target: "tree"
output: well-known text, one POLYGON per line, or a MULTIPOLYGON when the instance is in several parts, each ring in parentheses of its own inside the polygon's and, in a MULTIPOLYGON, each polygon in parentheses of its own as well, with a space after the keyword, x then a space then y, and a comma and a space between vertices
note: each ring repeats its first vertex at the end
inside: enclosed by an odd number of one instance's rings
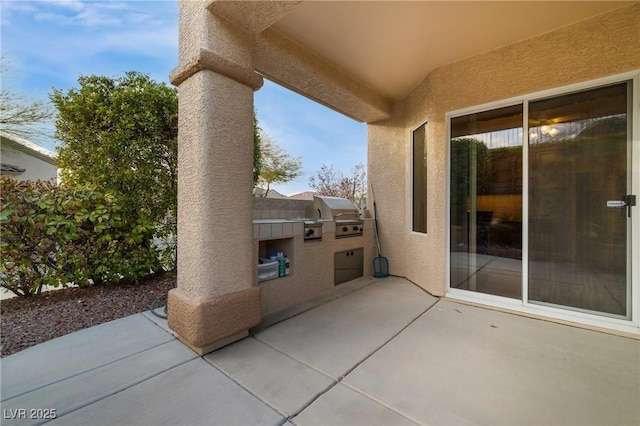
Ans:
POLYGON ((451 175, 450 179, 451 193, 451 225, 461 226, 468 222, 467 203, 468 198, 483 194, 493 194, 491 174, 491 164, 489 150, 485 143, 480 140, 466 137, 451 139, 451 175))
POLYGON ((80 87, 65 91, 54 89, 50 97, 58 112, 55 135, 62 143, 58 150, 58 161, 63 181, 72 185, 81 186, 94 185, 102 190, 113 192, 120 199, 124 214, 143 215, 156 224, 160 236, 176 235, 177 187, 177 161, 178 105, 176 89, 154 81, 149 76, 136 72, 127 72, 124 76, 113 78, 102 76, 81 76, 78 80, 80 87))
POLYGON ((258 183, 265 186, 264 197, 268 194, 271 185, 275 183, 286 183, 300 176, 302 164, 300 158, 293 157, 286 153, 278 146, 276 142, 263 132, 259 131, 260 147, 261 154, 260 169, 258 183))
POLYGON ((0 58, 0 72, 2 76, 3 83, 0 89, 0 129, 5 133, 20 137, 27 138, 43 132, 37 128, 37 125, 47 121, 53 117, 52 112, 44 102, 40 101, 29 101, 23 94, 13 91, 10 87, 6 85, 7 75, 7 64, 5 56, 3 54, 0 58))
POLYGON ((261 140, 260 133, 261 135, 262 129, 258 126, 257 115, 254 109, 253 122, 253 183, 254 188, 258 183, 260 176, 260 171, 262 163, 261 140))
POLYGON ((364 165, 360 163, 352 167, 351 175, 346 176, 341 172, 337 172, 333 166, 322 165, 320 170, 316 172, 316 176, 312 176, 309 180, 309 185, 314 191, 320 195, 347 198, 360 208, 364 208, 366 203, 367 189, 366 171, 364 165))

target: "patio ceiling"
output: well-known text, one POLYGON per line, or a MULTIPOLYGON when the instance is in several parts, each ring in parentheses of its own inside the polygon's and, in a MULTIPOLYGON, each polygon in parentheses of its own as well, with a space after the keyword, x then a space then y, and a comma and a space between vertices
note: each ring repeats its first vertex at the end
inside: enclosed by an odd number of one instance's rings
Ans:
POLYGON ((304 1, 296 6, 271 28, 297 43, 362 84, 385 99, 392 101, 404 98, 433 70, 441 66, 545 33, 632 3, 628 1, 471 1, 458 2, 418 1, 304 1))

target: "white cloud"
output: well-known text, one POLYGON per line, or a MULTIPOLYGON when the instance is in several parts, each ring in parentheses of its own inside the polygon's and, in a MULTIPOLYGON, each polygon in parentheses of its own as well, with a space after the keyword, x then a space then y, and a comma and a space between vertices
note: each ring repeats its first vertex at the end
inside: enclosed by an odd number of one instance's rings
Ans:
POLYGON ((139 55, 143 57, 159 58, 177 55, 178 36, 176 6, 168 3, 161 5, 157 2, 80 2, 76 0, 29 2, 29 7, 15 4, 21 2, 2 2, 3 12, 7 3, 13 20, 17 23, 15 27, 16 40, 21 40, 12 47, 32 57, 37 57, 44 63, 61 65, 90 60, 98 55, 110 54, 139 55), (18 14, 22 14, 22 22, 31 21, 31 28, 26 24, 19 25, 18 14), (32 27, 34 19, 42 23, 37 29, 32 27), (34 3, 42 7, 34 9, 34 3))
POLYGON ((120 32, 110 32, 100 39, 94 49, 105 51, 117 51, 122 52, 137 53, 149 56, 165 56, 168 50, 175 51, 177 56, 178 38, 177 26, 172 26, 149 28, 129 28, 128 30, 120 32))
POLYGON ((83 10, 84 6, 83 2, 79 0, 50 0, 46 1, 41 2, 43 3, 52 6, 67 8, 71 10, 83 10))
POLYGON ((46 100, 53 86, 62 90, 76 85, 79 75, 97 75, 116 76, 131 70, 147 73, 157 81, 167 81, 169 73, 177 64, 178 31, 177 26, 177 4, 173 2, 146 2, 130 1, 126 3, 118 2, 54 2, 13 1, 1 0, 3 16, 2 45, 3 55, 12 60, 11 70, 24 77, 20 90, 34 94, 36 98, 46 100), (121 26, 107 20, 113 16, 122 21, 121 26), (91 21, 97 23, 92 26, 83 25, 91 21), (5 20, 10 20, 11 25, 5 27, 5 20), (38 13, 45 16, 35 19, 38 13))
POLYGON ((51 12, 37 12, 34 16, 37 21, 44 22, 50 22, 62 27, 80 26, 91 27, 101 26, 106 27, 120 26, 124 23, 121 18, 104 14, 97 13, 93 10, 86 10, 72 16, 51 12))
POLYGON ((12 26, 14 23, 13 17, 17 14, 34 14, 37 10, 34 5, 30 2, 6 1, 0 1, 0 19, 2 27, 12 26))
POLYGON ((48 22, 63 27, 89 27, 93 29, 111 27, 120 27, 129 23, 147 24, 157 20, 143 10, 153 7, 163 2, 157 0, 152 2, 132 1, 123 2, 117 1, 90 1, 68 0, 30 1, 2 1, 3 21, 11 22, 10 18, 11 14, 26 13, 32 14, 35 19, 41 22, 48 22))

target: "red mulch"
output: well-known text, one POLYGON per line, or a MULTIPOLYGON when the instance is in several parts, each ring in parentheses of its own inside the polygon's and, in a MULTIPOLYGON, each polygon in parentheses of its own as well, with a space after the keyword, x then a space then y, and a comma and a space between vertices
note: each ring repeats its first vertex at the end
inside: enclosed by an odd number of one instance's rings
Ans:
POLYGON ((160 296, 159 305, 164 305, 166 301, 163 296, 176 285, 175 275, 157 274, 135 283, 122 283, 84 288, 73 288, 49 291, 35 297, 5 299, 0 302, 1 327, 0 332, 1 357, 5 357, 34 345, 86 328, 147 310, 153 301, 160 296))

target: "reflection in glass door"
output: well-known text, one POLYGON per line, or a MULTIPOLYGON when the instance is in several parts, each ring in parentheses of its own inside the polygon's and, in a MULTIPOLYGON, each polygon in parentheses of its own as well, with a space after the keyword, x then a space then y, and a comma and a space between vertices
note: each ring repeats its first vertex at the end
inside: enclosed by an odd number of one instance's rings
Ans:
POLYGON ((524 300, 525 305, 533 304, 631 320, 631 210, 634 198, 632 191, 632 80, 596 88, 528 101, 522 104, 450 118, 450 219, 449 288, 455 291, 462 290, 524 300))
POLYGON ((518 299, 522 296, 522 156, 523 126, 522 104, 458 117, 451 119, 450 234, 450 287, 460 289, 518 299))
POLYGON ((607 201, 623 201, 625 196, 630 193, 630 180, 628 151, 630 138, 628 118, 631 81, 611 86, 550 98, 529 103, 529 263, 528 302, 545 304, 621 317, 630 317, 630 282, 627 278, 628 228, 628 208, 611 208, 614 204, 607 201))

